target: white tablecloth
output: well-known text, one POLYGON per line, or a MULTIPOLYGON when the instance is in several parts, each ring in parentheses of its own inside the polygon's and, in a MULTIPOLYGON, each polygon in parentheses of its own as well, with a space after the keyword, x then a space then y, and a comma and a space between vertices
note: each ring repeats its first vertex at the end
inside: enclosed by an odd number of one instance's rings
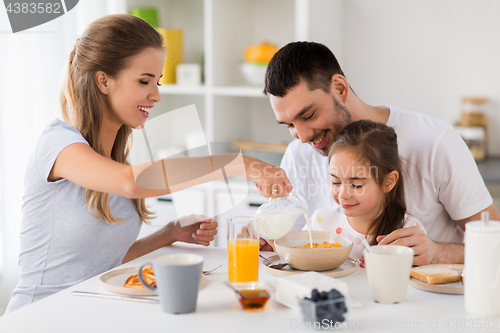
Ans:
MULTIPOLYGON (((70 293, 75 290, 111 294, 100 284, 99 275, 0 318, 0 332, 47 332, 54 333, 135 332, 147 333, 168 332, 307 332, 312 330, 301 322, 300 314, 272 300, 266 306, 263 312, 244 312, 239 304, 233 291, 222 283, 227 280, 227 256, 226 249, 209 247, 193 246, 181 244, 166 247, 128 263, 120 267, 136 267, 159 255, 177 252, 199 253, 205 258, 204 269, 211 269, 223 263, 223 267, 204 277, 206 285, 199 293, 196 313, 176 315, 163 313, 159 304, 152 304, 74 296, 70 293)), ((365 270, 361 267, 354 274, 339 278, 348 284, 349 293, 360 306, 351 309, 347 330, 362 332, 500 332, 500 317, 485 319, 473 319, 466 313, 463 295, 440 294, 427 292, 408 287, 406 300, 399 304, 379 304, 372 301, 365 270)), ((278 278, 269 274, 261 266, 259 278, 275 285, 278 278)))

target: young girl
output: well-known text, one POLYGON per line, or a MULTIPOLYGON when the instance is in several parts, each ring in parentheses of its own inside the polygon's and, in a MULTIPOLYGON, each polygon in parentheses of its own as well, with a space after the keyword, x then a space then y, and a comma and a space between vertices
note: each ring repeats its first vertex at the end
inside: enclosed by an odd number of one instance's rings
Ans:
POLYGON ((359 120, 347 125, 333 145, 329 153, 331 184, 331 195, 339 206, 335 209, 327 208, 317 210, 309 221, 312 230, 335 232, 353 241, 353 246, 350 257, 359 260, 363 255, 363 249, 362 238, 366 238, 371 245, 377 244, 377 237, 388 234, 397 229, 405 227, 418 227, 425 231, 421 223, 414 217, 406 214, 403 179, 402 164, 398 154, 397 136, 394 130, 384 124, 365 120, 359 120))
MULTIPOLYGON (((200 182, 200 164, 224 166, 226 176, 241 175, 256 183, 264 196, 280 196, 285 195, 290 183, 281 169, 244 155, 239 161, 232 155, 162 160, 163 170, 168 169, 168 178, 158 179, 159 189, 144 189, 136 184, 133 170, 127 161, 129 147, 127 143, 133 128, 143 127, 151 109, 161 99, 157 85, 161 75, 164 62, 163 40, 160 34, 144 20, 131 15, 110 15, 94 21, 77 41, 69 57, 66 77, 61 90, 61 109, 64 120, 53 120, 40 137, 26 170, 23 212, 20 235, 19 282, 12 294, 7 312, 21 307, 176 241, 208 245, 216 233, 217 222, 209 218, 181 228, 179 221, 172 221, 156 232, 137 241, 141 223, 152 217, 144 203, 144 198, 171 193, 171 183, 178 190, 200 182)), ((203 182, 223 176, 211 171, 204 174, 203 182)))

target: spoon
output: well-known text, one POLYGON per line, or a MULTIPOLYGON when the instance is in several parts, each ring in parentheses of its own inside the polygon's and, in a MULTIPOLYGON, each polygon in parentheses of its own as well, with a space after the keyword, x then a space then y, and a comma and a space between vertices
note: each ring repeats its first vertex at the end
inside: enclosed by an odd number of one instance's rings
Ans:
POLYGON ((220 265, 217 267, 211 270, 207 270, 202 272, 204 274, 202 275, 207 275, 211 273, 217 269, 223 266, 221 265, 223 264, 220 265))
POLYGON ((260 257, 264 259, 266 266, 276 269, 280 269, 288 265, 288 263, 286 262, 273 263, 262 255, 260 253, 259 255, 260 257))
POLYGON ((245 295, 244 295, 241 293, 229 283, 226 281, 224 281, 224 284, 234 291, 237 294, 244 298, 246 298, 245 295))
POLYGON ((366 248, 368 252, 372 252, 372 251, 369 244, 365 238, 362 238, 362 242, 363 244, 366 248))
POLYGON ((481 215, 482 223, 483 221, 483 226, 487 227, 489 220, 489 212, 485 211, 483 211, 481 215))

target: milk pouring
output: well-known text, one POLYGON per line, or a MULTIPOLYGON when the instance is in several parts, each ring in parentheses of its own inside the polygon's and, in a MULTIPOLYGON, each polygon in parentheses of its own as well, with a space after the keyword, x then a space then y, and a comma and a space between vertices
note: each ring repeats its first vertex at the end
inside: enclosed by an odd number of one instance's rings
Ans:
POLYGON ((294 192, 290 192, 286 197, 282 198, 270 199, 260 207, 255 216, 254 220, 257 225, 257 228, 261 237, 268 239, 277 239, 287 234, 292 229, 295 222, 298 217, 307 213, 307 203, 301 196, 294 192))
POLYGON ((288 233, 292 229, 295 222, 298 217, 303 214, 303 211, 297 210, 287 211, 277 210, 264 213, 260 213, 256 214, 255 219, 260 221, 258 227, 259 233, 261 237, 268 239, 276 239, 281 237, 288 233))

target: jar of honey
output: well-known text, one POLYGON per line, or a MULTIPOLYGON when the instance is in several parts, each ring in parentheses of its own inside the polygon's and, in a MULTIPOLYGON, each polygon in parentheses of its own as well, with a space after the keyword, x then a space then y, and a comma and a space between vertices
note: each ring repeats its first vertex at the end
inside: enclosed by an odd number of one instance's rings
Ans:
POLYGON ((459 133, 465 142, 471 152, 473 157, 476 162, 479 162, 484 160, 486 156, 486 144, 484 128, 479 126, 473 127, 468 127, 454 126, 455 130, 459 133))
MULTIPOLYGON (((484 159, 486 155, 486 150, 487 144, 486 140, 487 136, 487 118, 485 114, 485 107, 488 100, 486 97, 476 96, 466 96, 462 98, 462 109, 460 122, 460 126, 467 128, 475 128, 472 142, 481 143, 478 145, 474 144, 475 150, 470 147, 474 154, 476 161, 480 161, 484 159), (482 135, 482 139, 478 138, 480 137, 478 127, 484 129, 484 133, 482 135)), ((467 142, 467 138, 469 135, 463 139, 467 142)))
POLYGON ((463 127, 474 127, 478 126, 486 129, 487 125, 487 120, 484 111, 485 105, 488 100, 486 97, 462 97, 462 109, 460 125, 463 127))

